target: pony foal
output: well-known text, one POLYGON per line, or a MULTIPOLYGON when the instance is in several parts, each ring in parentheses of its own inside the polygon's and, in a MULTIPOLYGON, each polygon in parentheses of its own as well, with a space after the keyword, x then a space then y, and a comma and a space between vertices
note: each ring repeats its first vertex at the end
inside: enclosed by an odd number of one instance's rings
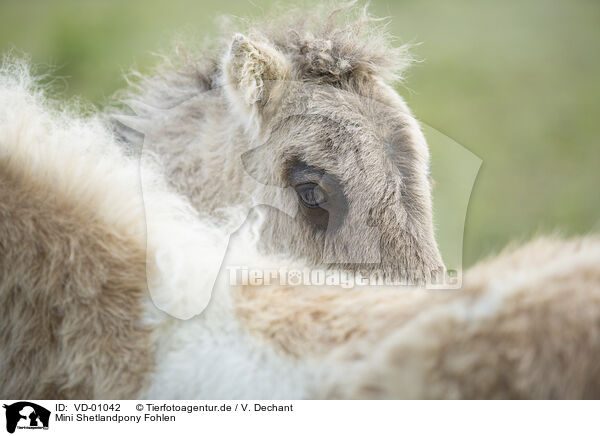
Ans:
POLYGON ((401 97, 391 87, 409 61, 405 48, 392 48, 385 34, 372 26, 370 17, 351 8, 325 13, 320 9, 312 14, 293 12, 252 26, 244 33, 228 34, 218 48, 185 58, 179 66, 165 65, 153 77, 141 77, 136 87, 122 94, 122 100, 136 111, 135 115, 113 114, 119 133, 131 143, 141 139, 127 125, 145 134, 143 146, 158 155, 174 188, 188 197, 198 211, 218 219, 228 206, 269 204, 260 237, 261 252, 301 259, 313 265, 341 266, 352 269, 378 269, 395 278, 423 284, 444 270, 434 235, 430 189, 428 148, 420 127, 401 97))

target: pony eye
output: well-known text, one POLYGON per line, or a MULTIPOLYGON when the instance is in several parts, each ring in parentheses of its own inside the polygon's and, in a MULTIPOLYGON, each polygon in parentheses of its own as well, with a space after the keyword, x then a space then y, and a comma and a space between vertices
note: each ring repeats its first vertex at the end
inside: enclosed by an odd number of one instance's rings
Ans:
POLYGON ((303 205, 309 208, 318 208, 322 205, 327 202, 327 196, 323 190, 317 184, 311 183, 305 183, 295 187, 297 193, 300 200, 303 205))

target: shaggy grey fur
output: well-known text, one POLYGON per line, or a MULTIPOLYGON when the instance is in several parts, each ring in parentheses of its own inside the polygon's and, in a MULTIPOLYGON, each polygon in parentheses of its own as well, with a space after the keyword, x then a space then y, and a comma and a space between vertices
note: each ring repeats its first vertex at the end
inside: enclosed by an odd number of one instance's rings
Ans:
POLYGON ((222 219, 225 207, 250 204, 257 195, 274 207, 265 207, 261 241, 263 251, 305 259, 316 265, 334 265, 358 269, 381 269, 389 276, 417 282, 427 281, 444 269, 434 237, 431 206, 428 147, 415 118, 391 85, 411 61, 405 47, 393 48, 385 32, 363 11, 350 6, 325 13, 321 8, 309 14, 295 11, 247 27, 243 34, 227 31, 221 43, 196 55, 181 55, 178 61, 166 61, 152 77, 141 76, 119 99, 135 111, 135 115, 112 114, 119 133, 131 144, 141 137, 130 127, 145 134, 144 147, 158 156, 174 188, 188 196, 199 212, 222 219), (304 206, 294 191, 297 177, 321 188, 330 196, 317 219, 314 210, 304 206))

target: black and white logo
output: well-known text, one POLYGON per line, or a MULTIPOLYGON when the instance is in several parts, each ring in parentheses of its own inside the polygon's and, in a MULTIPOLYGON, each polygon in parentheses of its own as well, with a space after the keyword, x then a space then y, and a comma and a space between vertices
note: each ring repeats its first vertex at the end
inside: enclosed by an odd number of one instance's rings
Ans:
POLYGON ((16 429, 48 429, 51 412, 45 408, 34 403, 25 401, 21 401, 8 405, 2 405, 6 410, 6 430, 10 433, 14 433, 16 429))

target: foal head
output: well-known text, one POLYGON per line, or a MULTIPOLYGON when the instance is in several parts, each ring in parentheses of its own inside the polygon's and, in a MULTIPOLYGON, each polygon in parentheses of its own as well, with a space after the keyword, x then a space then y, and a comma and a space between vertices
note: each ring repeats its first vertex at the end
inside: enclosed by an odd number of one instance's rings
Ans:
POLYGON ((377 41, 362 41, 360 32, 354 34, 352 25, 340 28, 326 27, 319 32, 295 30, 250 36, 235 35, 223 63, 223 83, 229 103, 246 127, 254 148, 243 157, 246 170, 263 185, 263 196, 271 197, 268 203, 282 206, 267 210, 260 245, 272 252, 299 256, 314 264, 365 270, 377 269, 392 277, 418 282, 426 281, 444 269, 433 231, 428 147, 418 123, 401 98, 388 83, 398 64, 399 53, 377 41), (280 209, 294 212, 284 214, 280 209), (271 189, 274 185, 284 189, 271 189))

